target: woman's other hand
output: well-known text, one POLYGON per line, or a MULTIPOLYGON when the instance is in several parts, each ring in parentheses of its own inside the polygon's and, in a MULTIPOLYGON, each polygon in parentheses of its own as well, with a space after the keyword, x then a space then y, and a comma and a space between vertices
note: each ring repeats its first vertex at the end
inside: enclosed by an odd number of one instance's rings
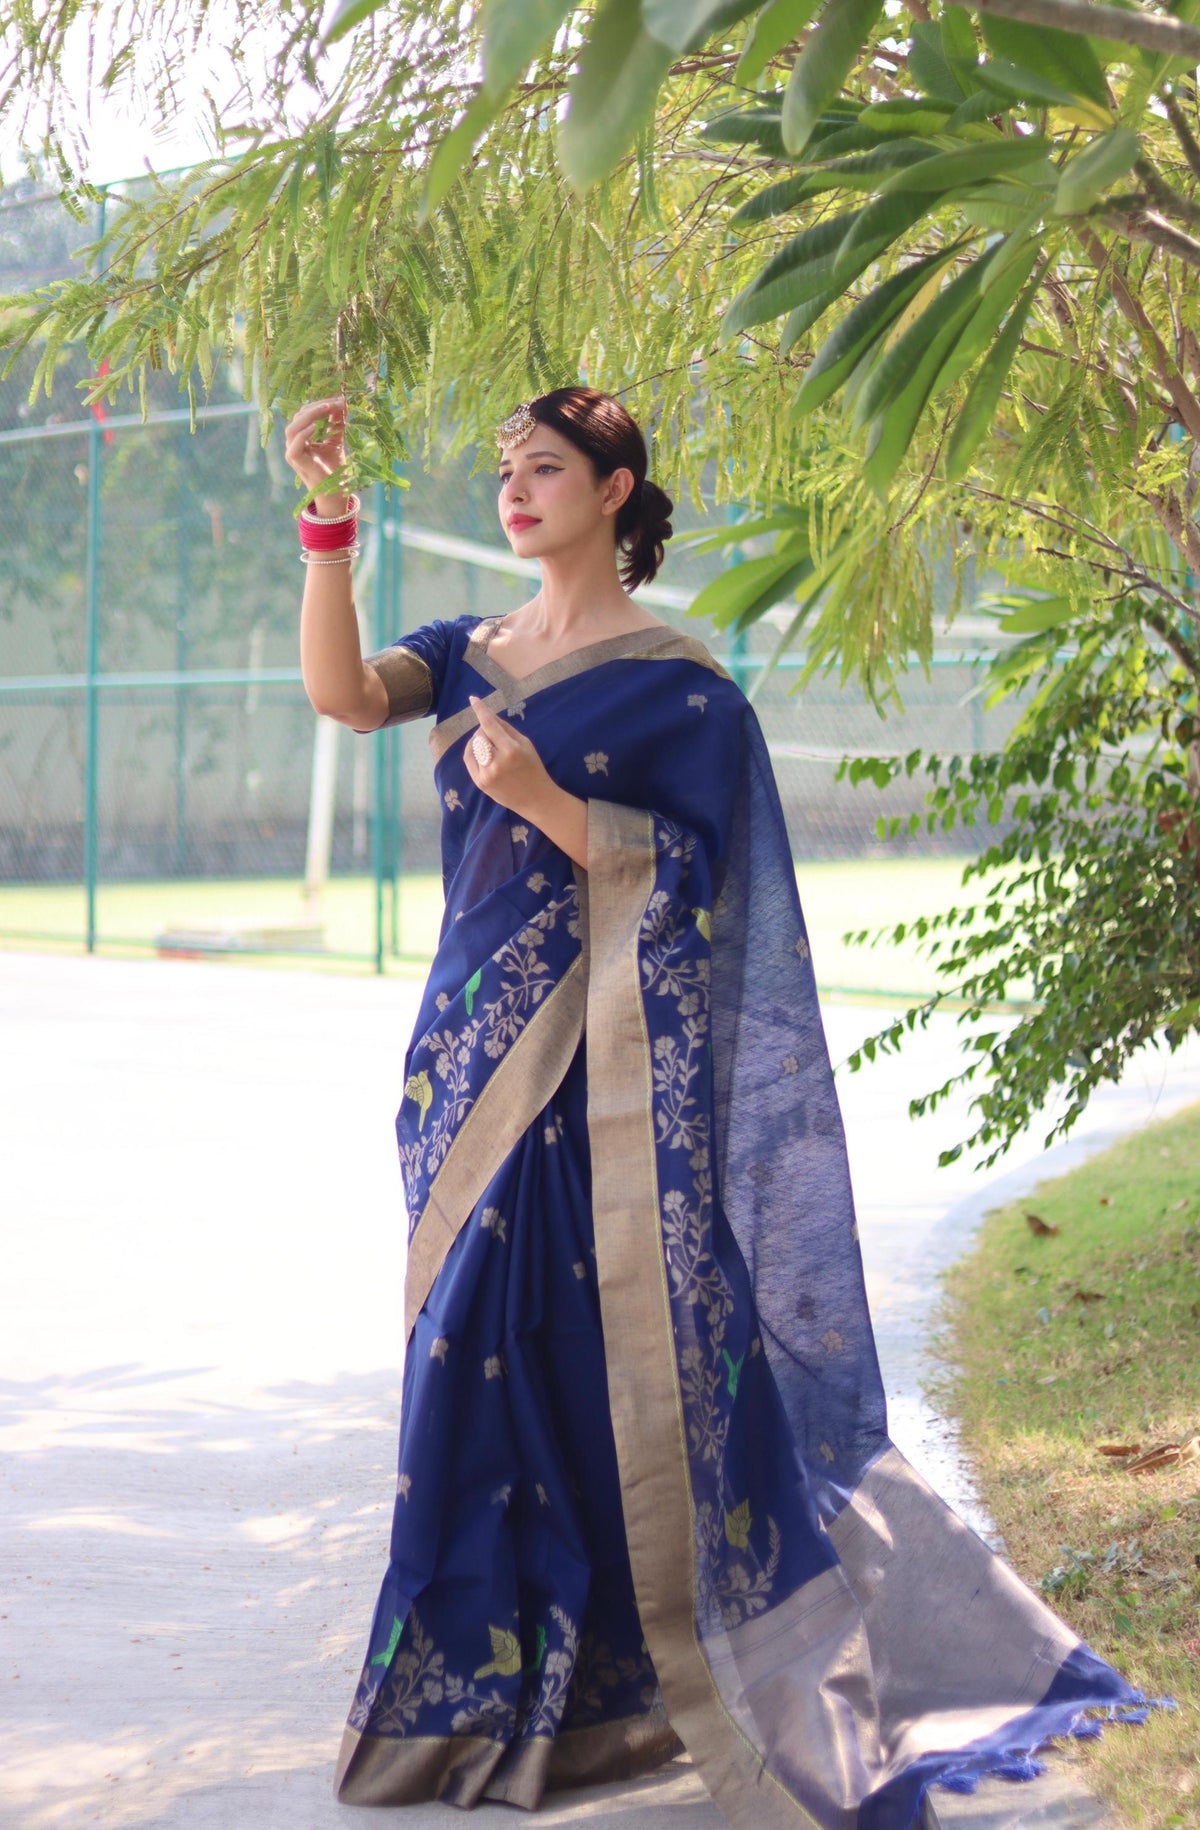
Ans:
POLYGON ((489 710, 479 697, 472 695, 469 701, 479 720, 479 731, 467 738, 464 755, 467 770, 477 787, 500 805, 524 817, 533 818, 533 807, 546 799, 548 791, 557 791, 533 743, 506 720, 489 710), (477 741, 480 749, 490 745, 490 755, 481 763, 477 741))
POLYGON ((341 396, 307 402, 290 420, 285 431, 285 459, 312 494, 316 513, 332 516, 346 512, 348 498, 346 493, 327 490, 328 479, 342 470, 347 462, 346 431, 348 416, 347 402, 341 396))
POLYGON ((467 738, 464 749, 464 763, 474 784, 501 806, 533 824, 581 867, 586 867, 586 802, 554 784, 532 742, 505 720, 489 710, 480 698, 472 694, 469 701, 479 720, 479 730, 467 738), (475 747, 477 739, 486 754, 482 762, 475 747))

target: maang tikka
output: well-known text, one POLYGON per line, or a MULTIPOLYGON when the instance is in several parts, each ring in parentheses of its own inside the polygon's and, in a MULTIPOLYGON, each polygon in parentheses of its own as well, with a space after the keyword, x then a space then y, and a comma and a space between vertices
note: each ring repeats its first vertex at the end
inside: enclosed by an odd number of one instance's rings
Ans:
POLYGON ((518 407, 497 429, 497 441, 503 451, 519 445, 529 438, 537 423, 534 417, 529 403, 521 403, 518 407))

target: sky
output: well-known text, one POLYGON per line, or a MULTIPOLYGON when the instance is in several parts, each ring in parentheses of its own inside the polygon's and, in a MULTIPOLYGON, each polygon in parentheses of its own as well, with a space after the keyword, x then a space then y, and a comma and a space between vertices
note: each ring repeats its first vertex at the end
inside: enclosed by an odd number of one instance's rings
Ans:
MULTIPOLYGON (((220 47, 220 7, 213 6, 215 43, 188 58, 181 85, 179 114, 168 128, 149 126, 135 98, 126 91, 106 93, 90 78, 85 31, 80 30, 69 40, 63 75, 86 152, 79 165, 80 175, 93 183, 103 184, 144 173, 148 166, 157 173, 192 164, 215 153, 205 95, 207 87, 219 102, 231 100, 238 83, 220 47)), ((0 171, 7 182, 22 174, 24 168, 19 123, 0 121, 0 171)), ((151 35, 144 45, 145 70, 152 66, 155 46, 151 35)), ((106 58, 97 55, 94 67, 103 68, 106 58)), ((341 56, 340 47, 329 53, 335 60, 341 56)), ((270 45, 266 42, 262 54, 269 55, 270 45)), ((302 108, 305 96, 296 97, 302 108)), ((337 11, 332 0, 328 12, 337 11)))

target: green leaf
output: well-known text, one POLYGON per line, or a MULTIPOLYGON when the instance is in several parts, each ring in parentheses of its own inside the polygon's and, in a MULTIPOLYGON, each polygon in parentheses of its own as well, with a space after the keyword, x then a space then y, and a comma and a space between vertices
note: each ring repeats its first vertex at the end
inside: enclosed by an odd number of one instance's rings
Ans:
POLYGON ((946 129, 947 119, 955 111, 950 101, 934 101, 927 98, 922 99, 900 98, 870 105, 862 111, 858 121, 865 127, 869 127, 880 135, 906 135, 919 136, 940 133, 946 129))
POLYGON ((957 73, 960 64, 973 66, 977 60, 978 48, 974 27, 970 16, 962 5, 950 4, 943 7, 940 22, 941 37, 943 53, 951 67, 957 73))
MULTIPOLYGON (((976 191, 960 192, 955 199, 956 210, 967 222, 982 228, 1007 234, 1024 226, 1029 218, 1028 197, 1011 182, 999 182, 976 191)), ((1049 187, 1047 187, 1047 205, 1049 200, 1049 187)))
POLYGON ((1038 240, 1026 234, 1009 237, 1009 243, 1001 247, 984 280, 981 299, 949 358, 936 378, 932 392, 935 397, 953 386, 973 364, 991 342, 1000 324, 1028 279, 1041 250, 1038 240))
POLYGON ((939 156, 934 149, 922 141, 897 138, 864 152, 826 160, 817 156, 805 162, 811 180, 822 180, 820 188, 842 188, 881 192, 885 189, 910 189, 914 187, 905 183, 906 174, 939 156))
POLYGON ((995 254, 994 248, 981 256, 949 282, 885 352, 861 382, 854 405, 853 424, 857 427, 873 421, 867 476, 873 487, 881 488, 899 464, 935 380, 975 308, 984 279, 995 254))
POLYGON ((483 13, 483 64, 484 86, 493 97, 500 98, 524 72, 572 9, 572 0, 488 0, 483 13))
POLYGON ((794 40, 818 10, 820 0, 769 0, 759 12, 734 73, 733 83, 750 86, 754 84, 770 60, 794 40))
POLYGON ((795 401, 792 415, 798 418, 828 398, 838 388, 870 344, 882 336, 930 277, 956 251, 950 247, 917 261, 885 281, 858 303, 830 334, 809 367, 795 401))
POLYGON ((929 194, 896 191, 874 199, 860 211, 840 219, 846 226, 834 263, 830 280, 847 284, 873 257, 910 229, 933 206, 929 194))
POLYGON ((1108 107, 1107 85, 1102 66, 1089 39, 1082 34, 1039 25, 1034 27, 984 11, 979 21, 985 42, 994 54, 1030 70, 1036 70, 1074 95, 1087 98, 1106 111, 1108 107))
MULTIPOLYGON (((1161 1027, 1184 1031, 1192 1026, 1200 1027, 1200 998, 1193 999, 1171 1011, 1161 1019, 1161 1027)), ((1181 1816, 1174 1821, 1184 1825, 1185 1819, 1181 1816)))
MULTIPOLYGON (((907 450, 937 374, 950 353, 970 311, 972 269, 950 284, 912 328, 924 327, 925 347, 919 345, 915 369, 910 358, 904 372, 910 375, 872 424, 864 475, 870 487, 883 496, 907 450)), ((893 347, 898 350, 909 341, 911 330, 893 347)), ((863 395, 867 393, 873 374, 864 386, 863 395)))
POLYGON ((983 88, 1010 102, 1019 101, 1039 109, 1046 106, 1073 109, 1084 108, 1093 125, 1107 125, 1111 118, 1109 110, 1076 95, 1045 75, 1006 60, 996 59, 980 63, 974 70, 975 79, 983 88))
POLYGON ((647 32, 676 55, 696 49, 710 37, 755 11, 761 0, 641 0, 641 17, 647 32))
POLYGON ((1033 634, 1057 627, 1074 615, 1076 606, 1071 598, 1064 596, 1034 599, 1025 606, 1009 613, 1000 619, 997 627, 1006 634, 1033 634))
POLYGON ((1039 135, 1030 134, 1018 140, 999 139, 989 144, 974 144, 966 148, 937 153, 885 180, 879 187, 881 193, 897 190, 943 191, 980 182, 1045 158, 1051 149, 1051 143, 1039 135))
POLYGON ((689 608, 688 615, 710 617, 717 628, 724 628, 735 622, 749 621, 791 593, 813 570, 806 535, 798 534, 784 542, 775 554, 734 565, 704 587, 689 608))
POLYGON ((748 540, 770 533, 794 529, 808 520, 806 511, 793 507, 784 507, 767 516, 731 522, 717 530, 702 529, 676 536, 674 542, 675 547, 687 546, 695 554, 699 555, 726 546, 742 544, 748 540))
POLYGON ((859 213, 853 212, 816 222, 789 241, 731 303, 722 320, 719 335, 725 340, 747 327, 767 321, 825 291, 831 282, 830 269, 846 234, 859 213))
POLYGON ((773 183, 749 199, 734 212, 730 220, 733 224, 761 221, 790 210, 803 198, 810 174, 804 171, 773 183))
POLYGON ((1140 155, 1141 147, 1139 136, 1127 127, 1117 127, 1092 141, 1090 145, 1063 166, 1058 182, 1053 207, 1057 215, 1072 215, 1084 213, 1119 179, 1131 169, 1140 155))
POLYGON ((840 90, 860 57, 865 41, 882 10, 882 0, 827 0, 817 25, 793 67, 783 104, 783 136, 786 149, 794 155, 804 149, 822 112, 840 90))
POLYGON ((700 139, 719 144, 758 145, 766 157, 786 158, 782 134, 782 117, 780 108, 759 108, 755 109, 733 109, 708 121, 700 130, 700 139))
POLYGON ((469 160, 476 144, 493 120, 500 105, 490 92, 481 86, 464 113, 436 148, 430 162, 427 180, 418 205, 417 222, 422 226, 440 203, 469 160))
MULTIPOLYGON (((968 127, 983 127, 992 125, 992 118, 997 112, 995 102, 989 94, 977 89, 957 106, 947 120, 945 132, 954 133, 968 127)), ((978 74, 978 66, 974 66, 974 73, 978 74)))
POLYGON ((386 0, 342 0, 334 17, 322 40, 324 44, 332 44, 345 36, 381 8, 386 0))
POLYGON ((839 285, 824 290, 811 299, 793 309, 786 319, 780 341, 780 354, 785 357, 795 344, 824 314, 833 305, 843 298, 843 288, 839 285))
POLYGON ((964 87, 945 55, 939 23, 923 19, 913 24, 908 63, 911 76, 927 95, 955 106, 963 99, 964 87))
POLYGON ((641 22, 639 0, 606 0, 593 23, 568 90, 568 110, 559 132, 559 158, 571 187, 582 193, 607 174, 634 142, 644 117, 649 113, 672 60, 672 52, 646 31, 641 22))
POLYGON ((945 474, 950 482, 958 481, 965 474, 973 454, 991 425, 1010 366, 1016 354, 1023 328, 1041 280, 1040 267, 1011 313, 1005 327, 977 373, 956 421, 946 453, 945 474))
MULTIPOLYGON (((799 606, 782 632, 746 696, 753 703, 785 652, 790 648, 817 600, 837 579, 839 573, 853 557, 853 545, 848 535, 842 535, 830 551, 823 566, 813 570, 804 582, 807 588, 799 599, 799 606)), ((752 619, 747 616, 741 626, 745 627, 752 619)), ((770 608, 770 604, 762 606, 763 610, 770 608)), ((797 686, 805 679, 803 673, 797 686)))

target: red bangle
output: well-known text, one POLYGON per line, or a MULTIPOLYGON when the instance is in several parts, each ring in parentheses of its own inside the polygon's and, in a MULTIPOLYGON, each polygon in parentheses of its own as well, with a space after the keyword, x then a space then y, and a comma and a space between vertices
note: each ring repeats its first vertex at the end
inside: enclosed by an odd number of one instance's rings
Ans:
POLYGON ((298 522, 300 544, 303 551, 324 552, 345 549, 357 542, 359 497, 351 496, 351 510, 341 516, 333 517, 321 517, 312 512, 310 503, 302 511, 298 522))

